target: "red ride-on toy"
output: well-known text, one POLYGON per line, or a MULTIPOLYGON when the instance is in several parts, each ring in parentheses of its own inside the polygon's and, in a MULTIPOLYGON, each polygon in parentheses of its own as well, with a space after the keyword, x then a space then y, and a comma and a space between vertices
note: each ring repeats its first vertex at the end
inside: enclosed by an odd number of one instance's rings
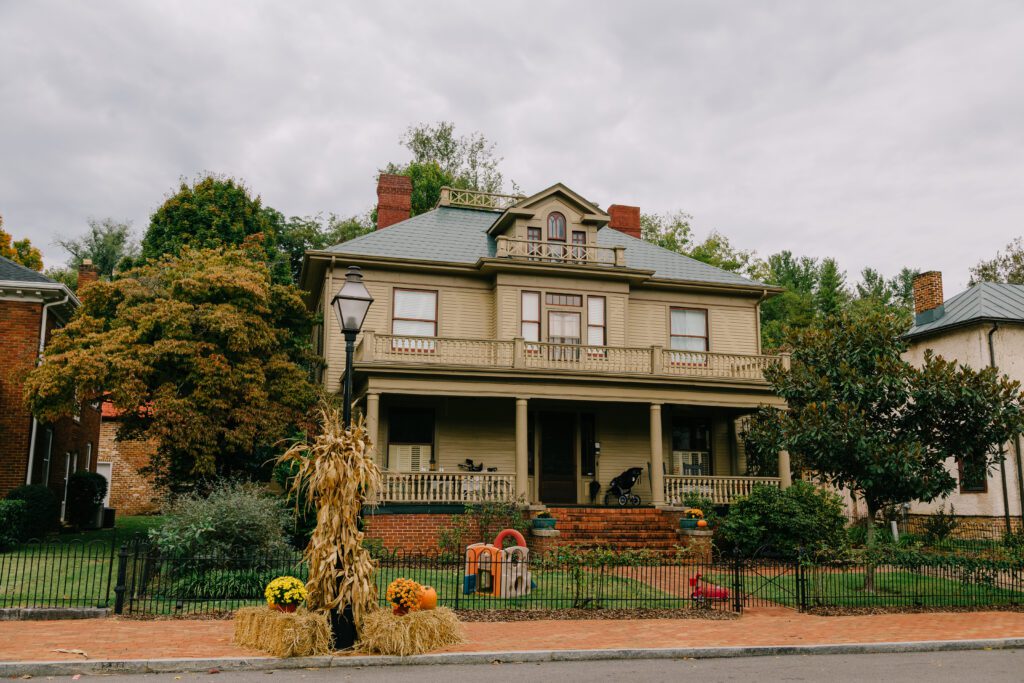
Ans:
POLYGON ((729 600, 729 593, 728 589, 716 586, 707 586, 702 584, 702 573, 697 573, 694 577, 689 579, 689 584, 691 588, 691 599, 695 602, 707 604, 714 601, 723 602, 729 600))

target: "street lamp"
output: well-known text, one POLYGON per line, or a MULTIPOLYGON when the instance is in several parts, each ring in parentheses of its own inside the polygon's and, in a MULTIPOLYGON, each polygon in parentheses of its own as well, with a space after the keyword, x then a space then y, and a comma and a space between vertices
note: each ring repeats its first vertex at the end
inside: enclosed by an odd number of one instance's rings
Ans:
POLYGON ((345 337, 346 349, 346 360, 343 384, 344 392, 343 421, 346 429, 350 426, 352 414, 351 410, 354 344, 373 299, 366 287, 359 266, 350 266, 347 270, 345 283, 333 298, 331 304, 345 337))

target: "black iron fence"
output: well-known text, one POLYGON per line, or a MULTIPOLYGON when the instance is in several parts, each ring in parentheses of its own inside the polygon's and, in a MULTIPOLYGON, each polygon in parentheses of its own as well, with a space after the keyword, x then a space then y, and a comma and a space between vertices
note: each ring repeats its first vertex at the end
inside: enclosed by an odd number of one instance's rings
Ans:
MULTIPOLYGON (((890 608, 976 608, 1024 605, 1024 564, 1018 561, 913 552, 893 552, 851 562, 819 562, 728 556, 706 561, 686 556, 634 553, 560 551, 548 554, 531 554, 524 560, 511 556, 494 555, 468 562, 461 558, 388 554, 379 556, 376 579, 382 606, 387 604, 385 589, 394 578, 404 577, 435 587, 441 605, 467 610, 653 609, 666 610, 710 609, 738 612, 750 607, 783 606, 796 609, 885 607, 890 608)), ((298 551, 235 557, 184 557, 165 554, 141 538, 122 543, 115 539, 101 541, 30 543, 0 555, 0 607, 98 607, 129 615, 186 615, 226 613, 243 606, 262 604, 264 587, 275 577, 288 574, 306 580, 307 568, 298 551)))

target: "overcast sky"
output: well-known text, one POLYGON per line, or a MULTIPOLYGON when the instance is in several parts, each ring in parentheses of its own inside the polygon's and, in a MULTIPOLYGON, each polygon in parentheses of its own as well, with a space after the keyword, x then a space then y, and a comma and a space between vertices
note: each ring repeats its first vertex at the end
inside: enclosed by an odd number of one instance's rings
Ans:
POLYGON ((132 220, 138 232, 179 179, 206 170, 240 177, 270 205, 289 215, 362 213, 375 203, 374 170, 408 156, 396 141, 409 124, 447 119, 463 132, 478 130, 498 144, 505 174, 529 194, 560 180, 598 204, 627 203, 655 213, 681 209, 693 214, 698 235, 717 228, 743 249, 837 257, 852 281, 866 264, 892 275, 902 266, 945 271, 947 296, 966 285, 967 269, 1024 231, 1024 2, 753 2, 381 2, 141 2, 39 2, 0 0, 0 214, 15 237, 31 236, 50 266, 67 258, 53 239, 82 232, 89 217, 132 220))

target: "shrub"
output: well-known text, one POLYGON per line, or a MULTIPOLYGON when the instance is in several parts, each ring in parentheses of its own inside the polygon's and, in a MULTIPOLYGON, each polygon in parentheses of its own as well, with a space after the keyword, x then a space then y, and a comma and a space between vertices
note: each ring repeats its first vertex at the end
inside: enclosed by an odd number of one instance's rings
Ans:
POLYGON ((240 600, 261 598, 267 584, 277 576, 273 569, 232 569, 209 571, 193 569, 176 574, 165 587, 161 587, 158 592, 168 598, 176 600, 240 600))
POLYGON ((5 550, 17 544, 25 538, 25 524, 27 513, 27 503, 23 500, 1 500, 0 505, 0 550, 5 550))
POLYGON ((46 485, 26 485, 14 489, 8 493, 7 500, 23 500, 26 505, 24 524, 24 539, 41 538, 54 530, 59 526, 60 512, 60 503, 56 495, 46 485))
POLYGON ((761 553, 771 553, 794 558, 802 546, 807 552, 817 556, 838 552, 845 548, 846 541, 845 518, 841 499, 834 493, 799 480, 786 490, 768 486, 755 486, 750 495, 736 500, 719 528, 719 537, 726 545, 738 548, 741 553, 749 556, 761 553))
POLYGON ((958 527, 960 522, 956 515, 954 506, 951 503, 949 512, 947 514, 944 504, 939 510, 933 514, 925 517, 922 524, 922 529, 925 541, 931 544, 941 543, 951 536, 958 527))
POLYGON ((254 564, 269 563, 273 556, 289 551, 286 533, 290 520, 281 503, 281 499, 270 495, 256 484, 235 482, 218 486, 205 496, 193 493, 180 496, 171 503, 163 523, 149 532, 151 540, 162 554, 186 558, 207 558, 202 566, 229 566, 241 558, 251 558, 254 564))
POLYGON ((87 471, 79 471, 71 474, 68 480, 67 488, 66 519, 76 527, 84 527, 93 524, 96 519, 98 508, 102 503, 107 491, 107 480, 101 475, 87 471))

